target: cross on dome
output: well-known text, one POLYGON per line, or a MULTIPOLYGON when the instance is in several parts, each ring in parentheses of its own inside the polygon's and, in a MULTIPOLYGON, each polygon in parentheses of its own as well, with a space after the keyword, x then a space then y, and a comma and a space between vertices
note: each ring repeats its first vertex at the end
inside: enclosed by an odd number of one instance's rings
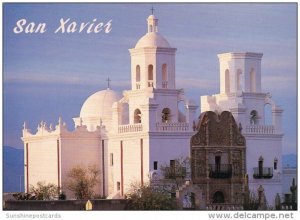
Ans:
POLYGON ((107 89, 110 89, 110 81, 111 81, 109 77, 106 79, 107 83, 107 89))
POLYGON ((152 16, 154 14, 154 10, 155 10, 152 5, 152 8, 150 9, 151 11, 152 16))

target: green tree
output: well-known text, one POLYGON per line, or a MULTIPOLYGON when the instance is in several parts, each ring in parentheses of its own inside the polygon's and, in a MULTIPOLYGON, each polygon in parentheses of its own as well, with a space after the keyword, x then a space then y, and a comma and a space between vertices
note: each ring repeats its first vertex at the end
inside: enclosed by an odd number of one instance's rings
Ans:
POLYGON ((68 173, 68 177, 67 188, 75 194, 76 199, 89 199, 93 198, 94 194, 94 188, 97 183, 99 183, 99 179, 100 171, 94 164, 94 166, 90 166, 86 168, 85 167, 77 166, 73 167, 68 173))
POLYGON ((259 206, 259 199, 257 195, 253 192, 251 191, 250 193, 248 190, 243 206, 244 206, 244 210, 258 210, 259 206))
POLYGON ((50 183, 46 184, 45 182, 38 182, 36 187, 32 186, 31 186, 30 190, 30 194, 35 196, 36 200, 52 200, 57 197, 58 197, 58 189, 57 185, 50 183))
POLYGON ((151 187, 150 185, 145 185, 141 186, 140 184, 133 184, 132 183, 131 188, 126 196, 128 200, 127 209, 134 210, 170 210, 175 209, 175 205, 173 200, 171 199, 170 194, 158 188, 151 187))

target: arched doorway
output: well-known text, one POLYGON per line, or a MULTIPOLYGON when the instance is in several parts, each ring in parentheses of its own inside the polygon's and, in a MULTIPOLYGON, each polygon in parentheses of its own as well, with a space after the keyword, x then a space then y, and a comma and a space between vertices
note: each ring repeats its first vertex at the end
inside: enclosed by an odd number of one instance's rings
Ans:
POLYGON ((224 203, 225 202, 224 195, 221 191, 216 191, 218 192, 215 192, 213 196, 213 200, 212 203, 224 203))

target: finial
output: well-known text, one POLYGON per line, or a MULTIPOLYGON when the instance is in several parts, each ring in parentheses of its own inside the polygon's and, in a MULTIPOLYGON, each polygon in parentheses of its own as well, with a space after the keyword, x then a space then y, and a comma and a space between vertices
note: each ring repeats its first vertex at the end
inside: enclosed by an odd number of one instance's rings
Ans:
POLYGON ((243 128, 242 127, 241 123, 239 123, 239 127, 238 128, 240 133, 241 133, 243 128))
POLYGON ((196 124, 194 120, 193 121, 193 131, 196 131, 196 124))
POLYGON ((24 131, 26 128, 27 130, 27 125, 26 121, 24 121, 23 126, 24 131))
POLYGON ((106 79, 107 83, 107 89, 110 89, 110 81, 111 81, 109 77, 106 79))
POLYGON ((62 123, 62 118, 63 117, 59 116, 58 124, 61 125, 62 123))
POLYGON ((151 13, 153 16, 154 13, 155 8, 154 10, 153 6, 153 4, 151 8, 150 11, 151 9, 151 13))

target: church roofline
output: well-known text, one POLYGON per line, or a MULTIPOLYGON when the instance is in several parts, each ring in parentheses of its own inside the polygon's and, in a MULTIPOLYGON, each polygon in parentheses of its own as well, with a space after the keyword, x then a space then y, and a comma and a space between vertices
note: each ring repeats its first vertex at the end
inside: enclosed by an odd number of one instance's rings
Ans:
POLYGON ((150 53, 148 54, 155 53, 164 53, 164 54, 168 52, 168 53, 174 55, 177 50, 177 48, 173 48, 159 47, 145 47, 141 48, 133 48, 129 49, 130 54, 133 55, 141 54, 141 53, 145 54, 150 53))
POLYGON ((217 55, 219 59, 229 58, 236 59, 261 59, 263 55, 263 53, 247 52, 229 52, 225 53, 222 53, 217 55))

